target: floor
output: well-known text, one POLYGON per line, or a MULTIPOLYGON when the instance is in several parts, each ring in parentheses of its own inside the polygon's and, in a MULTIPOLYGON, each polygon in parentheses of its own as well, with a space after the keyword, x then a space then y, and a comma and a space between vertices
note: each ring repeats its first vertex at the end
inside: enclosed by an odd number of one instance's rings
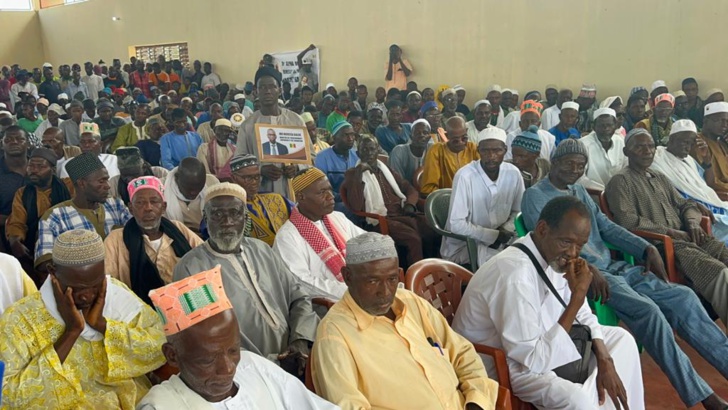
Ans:
MULTIPOLYGON (((686 408, 662 371, 647 353, 643 351, 641 359, 645 389, 645 395, 646 409, 651 410, 684 409, 686 408)), ((681 340, 677 340, 680 346, 690 359, 697 371, 714 390, 715 392, 726 400, 728 400, 728 381, 699 355, 688 344, 681 340)), ((689 409, 703 409, 702 405, 699 404, 689 409)))

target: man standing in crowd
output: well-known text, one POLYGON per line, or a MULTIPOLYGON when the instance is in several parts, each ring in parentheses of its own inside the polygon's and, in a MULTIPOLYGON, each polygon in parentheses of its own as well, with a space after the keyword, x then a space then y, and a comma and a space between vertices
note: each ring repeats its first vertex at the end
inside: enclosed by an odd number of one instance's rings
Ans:
MULTIPOLYGON (((260 157, 256 134, 256 124, 284 125, 305 127, 305 124, 299 115, 278 105, 278 99, 280 94, 281 74, 272 68, 266 66, 261 68, 256 72, 255 79, 261 109, 245 120, 240 129, 236 149, 236 155, 250 154, 260 157)), ((274 163, 265 163, 260 165, 263 178, 261 184, 261 189, 267 192, 274 192, 282 195, 287 198, 291 199, 293 194, 289 192, 289 181, 295 176, 299 169, 298 165, 274 163)), ((313 149, 309 149, 314 157, 313 149)))

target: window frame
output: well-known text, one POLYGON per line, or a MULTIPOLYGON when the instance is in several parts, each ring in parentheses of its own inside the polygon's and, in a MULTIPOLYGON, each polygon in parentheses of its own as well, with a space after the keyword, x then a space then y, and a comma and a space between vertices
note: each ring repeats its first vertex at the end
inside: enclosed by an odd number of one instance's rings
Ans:
POLYGON ((27 8, 5 8, 5 6, 3 6, 4 2, 3 0, 0 0, 0 11, 33 11, 33 1, 31 0, 24 0, 27 4, 27 8))

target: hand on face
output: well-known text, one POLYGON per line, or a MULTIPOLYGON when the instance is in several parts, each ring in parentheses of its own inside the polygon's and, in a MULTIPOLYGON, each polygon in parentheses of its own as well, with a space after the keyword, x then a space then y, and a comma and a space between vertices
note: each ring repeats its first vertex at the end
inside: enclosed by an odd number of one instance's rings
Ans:
POLYGON ((78 309, 76 308, 73 296, 73 290, 70 286, 66 288, 65 292, 61 290, 61 285, 54 273, 51 277, 54 295, 59 313, 66 326, 66 331, 75 331, 80 333, 85 328, 85 321, 84 317, 78 309))
POLYGON ((592 273, 589 268, 587 262, 581 258, 569 260, 566 272, 564 276, 573 295, 580 295, 581 297, 585 297, 588 290, 591 285, 593 277, 592 273))
POLYGON ((85 318, 85 322, 90 326, 101 333, 105 333, 106 327, 106 320, 103 315, 103 310, 104 310, 108 279, 105 279, 102 286, 101 290, 97 296, 90 309, 83 311, 83 317, 85 318))

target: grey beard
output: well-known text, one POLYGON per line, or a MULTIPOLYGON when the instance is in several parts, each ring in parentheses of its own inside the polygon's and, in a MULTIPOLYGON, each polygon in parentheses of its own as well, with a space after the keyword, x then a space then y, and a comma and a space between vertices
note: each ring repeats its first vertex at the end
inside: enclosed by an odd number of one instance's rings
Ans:
POLYGON ((244 238, 244 231, 237 236, 231 237, 227 237, 222 235, 218 232, 209 232, 210 235, 209 240, 214 244, 216 248, 222 252, 232 252, 240 248, 242 242, 244 238))
POLYGON ((565 274, 566 272, 560 267, 559 267, 557 262, 555 261, 551 262, 550 261, 549 265, 556 273, 565 274))
POLYGON ((143 225, 138 222, 139 227, 143 230, 148 231, 155 231, 159 230, 161 223, 161 217, 157 222, 152 225, 148 225, 148 226, 143 225))

